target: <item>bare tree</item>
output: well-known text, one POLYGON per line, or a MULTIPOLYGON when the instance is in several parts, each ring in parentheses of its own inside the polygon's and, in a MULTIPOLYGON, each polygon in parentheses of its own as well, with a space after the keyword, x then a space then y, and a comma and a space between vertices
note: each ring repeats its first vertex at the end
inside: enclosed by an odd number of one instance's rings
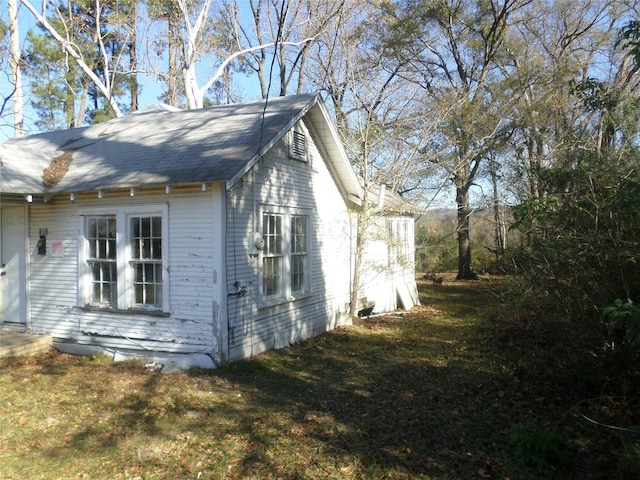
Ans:
POLYGON ((270 89, 274 90, 281 96, 291 93, 301 93, 304 88, 306 66, 312 44, 331 28, 332 24, 344 13, 345 0, 300 0, 296 1, 276 0, 251 0, 249 3, 251 23, 244 23, 243 7, 247 3, 235 1, 227 3, 221 14, 225 27, 235 49, 248 53, 237 63, 241 70, 255 73, 259 81, 262 97, 266 98, 271 94, 270 89), (258 48, 261 45, 269 48, 258 48))
MULTIPOLYGON (((0 55, 0 67, 3 75, 7 75, 7 79, 11 79, 11 73, 6 71, 7 66, 5 60, 10 58, 10 47, 5 45, 6 36, 9 28, 5 22, 0 19, 0 46, 2 55, 0 55)), ((0 118, 4 119, 10 106, 10 103, 15 93, 15 86, 11 85, 10 91, 3 91, 0 100, 0 118)))
POLYGON ((24 101, 22 80, 21 57, 21 52, 19 35, 18 14, 17 0, 9 0, 8 8, 9 18, 11 65, 13 84, 14 88, 13 101, 14 132, 15 136, 24 136, 24 101))
POLYGON ((499 79, 496 62, 504 48, 504 41, 511 25, 511 17, 531 0, 500 0, 465 2, 458 0, 445 0, 434 2, 417 2, 407 0, 398 8, 388 7, 386 18, 390 26, 388 45, 395 55, 405 59, 410 67, 406 76, 422 87, 424 94, 425 114, 435 106, 437 114, 448 110, 448 115, 440 120, 440 129, 430 140, 424 152, 431 152, 429 159, 443 169, 454 184, 457 209, 458 258, 458 279, 477 278, 472 269, 470 237, 470 191, 481 171, 481 167, 502 131, 508 101, 503 98, 496 98, 495 84, 499 79))
MULTIPOLYGON (((102 73, 100 77, 89 64, 90 62, 84 55, 83 51, 77 44, 75 39, 71 37, 68 29, 64 32, 60 32, 48 21, 47 3, 43 2, 40 12, 27 0, 20 0, 23 5, 31 12, 34 17, 47 32, 55 39, 68 55, 74 59, 87 77, 89 77, 97 89, 104 97, 116 116, 122 116, 122 111, 116 100, 114 93, 114 72, 111 67, 113 64, 107 57, 107 50, 105 46, 103 37, 100 32, 100 15, 102 8, 100 0, 95 0, 95 13, 96 17, 94 37, 103 60, 101 63, 102 73)), ((56 17, 64 23, 65 19, 59 15, 56 17)))
POLYGON ((327 92, 336 118, 338 129, 350 159, 361 180, 363 188, 362 207, 357 216, 356 235, 350 305, 352 317, 357 314, 365 257, 365 247, 371 236, 374 206, 369 195, 373 185, 381 183, 387 185, 396 192, 415 151, 408 149, 402 140, 415 118, 415 85, 406 82, 400 73, 405 64, 397 58, 387 60, 385 51, 376 47, 375 39, 380 36, 378 17, 379 10, 369 2, 357 0, 345 1, 341 13, 329 19, 323 26, 324 30, 312 47, 308 59, 309 65, 306 75, 316 88, 327 92))

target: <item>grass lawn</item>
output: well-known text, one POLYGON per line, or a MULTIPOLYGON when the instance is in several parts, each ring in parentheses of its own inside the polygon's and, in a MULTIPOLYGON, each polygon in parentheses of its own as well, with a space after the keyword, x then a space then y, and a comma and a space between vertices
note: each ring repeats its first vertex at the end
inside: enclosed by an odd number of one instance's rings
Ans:
POLYGON ((493 314, 503 281, 486 278, 476 282, 455 282, 447 277, 443 285, 419 284, 423 305, 407 313, 371 318, 361 327, 341 328, 312 340, 212 371, 194 371, 166 375, 148 371, 138 362, 113 363, 102 357, 75 357, 52 352, 38 357, 2 360, 0 364, 0 479, 388 479, 640 479, 640 440, 626 426, 640 423, 637 399, 634 409, 592 394, 601 377, 589 369, 589 352, 574 344, 560 327, 552 334, 493 314), (623 427, 620 431, 604 425, 623 427))

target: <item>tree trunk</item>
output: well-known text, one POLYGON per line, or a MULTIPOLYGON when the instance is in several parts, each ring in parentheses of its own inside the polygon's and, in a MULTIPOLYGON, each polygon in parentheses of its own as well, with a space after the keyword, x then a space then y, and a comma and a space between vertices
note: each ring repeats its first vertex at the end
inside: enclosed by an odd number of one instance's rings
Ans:
POLYGON ((366 223, 365 214, 366 207, 364 207, 363 211, 357 213, 356 240, 356 244, 353 275, 351 288, 350 309, 349 313, 352 318, 356 318, 358 314, 358 308, 359 290, 360 276, 362 265, 362 261, 364 249, 364 234, 363 236, 364 224, 366 223))
POLYGON ((174 107, 178 107, 178 88, 180 71, 178 66, 179 58, 179 36, 178 11, 173 7, 169 7, 168 18, 168 59, 169 63, 168 82, 168 88, 166 98, 166 103, 174 107))
POLYGON ((21 59, 21 54, 19 36, 19 29, 17 15, 18 11, 17 6, 17 0, 10 0, 8 5, 9 11, 10 41, 12 78, 15 90, 13 96, 14 135, 17 137, 24 136, 24 103, 22 82, 21 59))
POLYGON ((492 184, 493 204, 493 208, 495 228, 495 248, 496 262, 499 263, 506 249, 506 241, 503 225, 503 220, 500 207, 500 203, 498 193, 498 180, 497 163, 493 158, 489 160, 489 167, 492 184))
POLYGON ((136 0, 131 5, 130 18, 131 22, 129 26, 129 31, 130 37, 128 45, 130 69, 132 76, 130 82, 130 112, 134 112, 138 110, 138 100, 139 88, 137 72, 137 51, 136 47, 137 37, 137 30, 136 25, 138 9, 136 0))
POLYGON ((470 215, 471 211, 469 205, 468 185, 460 186, 456 185, 457 216, 458 248, 459 260, 458 273, 456 279, 461 280, 477 280, 478 278, 471 268, 470 226, 470 215))

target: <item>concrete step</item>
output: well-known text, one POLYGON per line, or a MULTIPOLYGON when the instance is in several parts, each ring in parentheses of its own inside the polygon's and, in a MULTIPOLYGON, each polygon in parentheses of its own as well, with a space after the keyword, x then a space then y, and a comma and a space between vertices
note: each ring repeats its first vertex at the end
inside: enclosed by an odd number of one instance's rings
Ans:
POLYGON ((45 352, 51 348, 52 339, 47 336, 1 330, 0 333, 0 357, 30 356, 40 353, 45 352))

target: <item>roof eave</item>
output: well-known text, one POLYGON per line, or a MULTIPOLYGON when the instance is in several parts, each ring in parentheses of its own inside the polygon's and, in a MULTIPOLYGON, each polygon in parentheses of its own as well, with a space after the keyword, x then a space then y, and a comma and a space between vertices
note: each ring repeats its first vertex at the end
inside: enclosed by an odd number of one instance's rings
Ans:
POLYGON ((300 109, 298 113, 287 122, 279 132, 270 140, 247 162, 244 165, 233 177, 226 182, 226 189, 231 190, 239 180, 243 178, 263 157, 266 153, 278 143, 294 126, 298 121, 302 118, 317 104, 318 104, 319 94, 316 94, 304 107, 300 109))
POLYGON ((329 166, 347 203, 357 207, 362 206, 362 200, 364 195, 356 174, 350 162, 340 139, 336 128, 330 117, 325 105, 322 101, 316 101, 317 112, 322 116, 322 121, 328 132, 328 136, 323 137, 326 141, 330 141, 336 154, 331 155, 331 151, 326 153, 332 157, 330 160, 329 166))

